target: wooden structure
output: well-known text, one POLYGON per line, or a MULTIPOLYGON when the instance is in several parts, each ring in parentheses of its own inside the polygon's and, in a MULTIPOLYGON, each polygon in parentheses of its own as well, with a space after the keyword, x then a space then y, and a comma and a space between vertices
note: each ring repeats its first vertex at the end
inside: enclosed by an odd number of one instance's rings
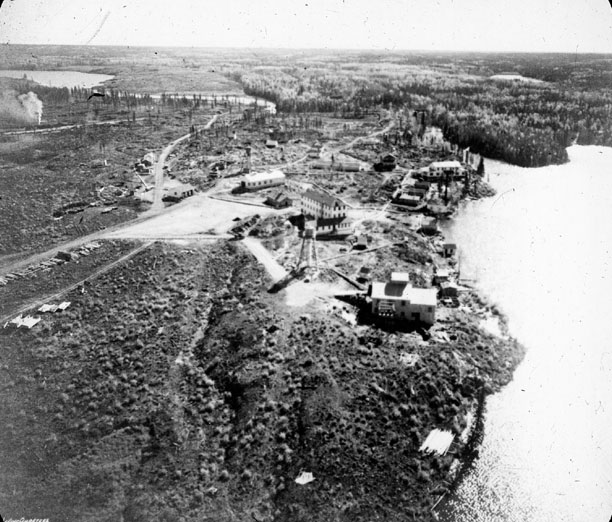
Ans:
POLYGON ((423 289, 413 287, 409 280, 408 273, 393 272, 391 276, 391 280, 387 283, 379 282, 373 282, 371 289, 372 313, 380 317, 406 321, 421 322, 432 326, 435 321, 435 313, 437 304, 436 289, 432 288, 423 289))
POLYGON ((245 175, 241 183, 240 188, 247 191, 252 191, 283 185, 285 184, 286 180, 285 174, 279 170, 272 170, 272 171, 249 174, 245 175))

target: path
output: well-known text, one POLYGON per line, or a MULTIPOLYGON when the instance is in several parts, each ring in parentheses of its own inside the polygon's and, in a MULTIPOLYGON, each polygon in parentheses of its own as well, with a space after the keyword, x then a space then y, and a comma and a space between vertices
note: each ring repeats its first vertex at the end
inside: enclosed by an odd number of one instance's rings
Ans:
POLYGON ((288 274, 284 268, 277 262, 269 251, 256 239, 247 236, 242 242, 245 246, 266 269, 269 274, 275 282, 287 277, 288 274))
MULTIPOLYGON (((191 137, 191 133, 188 133, 169 144, 161 153, 154 167, 154 175, 155 183, 152 206, 148 212, 152 214, 164 209, 164 205, 162 200, 163 192, 164 173, 163 171, 164 165, 167 158, 179 144, 191 137)), ((211 119, 203 128, 202 130, 208 130, 214 123, 220 115, 216 114, 211 119)))
POLYGON ((384 128, 364 136, 360 136, 356 137, 347 144, 338 146, 325 152, 326 155, 337 154, 343 152, 343 151, 352 147, 358 142, 364 139, 376 137, 377 136, 389 132, 395 125, 395 120, 391 120, 389 124, 384 128))

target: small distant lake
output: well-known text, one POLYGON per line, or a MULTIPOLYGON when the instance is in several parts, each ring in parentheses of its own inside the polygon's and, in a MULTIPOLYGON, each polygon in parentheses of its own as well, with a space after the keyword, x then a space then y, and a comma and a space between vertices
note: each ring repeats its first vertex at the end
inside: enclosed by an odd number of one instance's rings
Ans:
POLYGON ((0 70, 0 77, 4 77, 20 79, 24 77, 45 86, 62 88, 63 87, 71 88, 76 87, 89 88, 100 85, 104 82, 112 79, 114 76, 102 74, 97 74, 72 71, 50 71, 0 70))
POLYGON ((515 81, 535 83, 545 83, 541 80, 537 79, 523 76, 519 74, 498 74, 490 77, 490 79, 494 80, 507 81, 515 81))
MULTIPOLYGON (((0 70, 0 77, 21 79, 25 76, 27 79, 49 87, 65 87, 70 88, 74 87, 91 88, 100 86, 104 87, 103 83, 115 78, 110 75, 72 71, 8 70, 0 70)), ((275 103, 259 98, 255 98, 247 95, 231 94, 189 93, 167 93, 167 96, 185 96, 189 98, 195 95, 206 101, 216 100, 220 103, 226 102, 235 105, 239 104, 244 105, 250 105, 255 103, 259 106, 264 107, 271 113, 276 113, 276 107, 275 103)), ((153 99, 159 99, 163 96, 157 93, 149 96, 153 99)), ((136 96, 145 96, 142 94, 136 94, 136 96)))

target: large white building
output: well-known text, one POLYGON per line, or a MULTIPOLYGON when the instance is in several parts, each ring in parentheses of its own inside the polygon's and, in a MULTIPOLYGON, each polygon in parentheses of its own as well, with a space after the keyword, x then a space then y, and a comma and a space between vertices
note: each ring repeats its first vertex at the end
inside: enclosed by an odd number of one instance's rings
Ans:
POLYGON ((427 169, 421 169, 418 174, 422 179, 431 181, 447 179, 447 177, 452 180, 461 178, 465 175, 464 168, 459 161, 452 160, 450 161, 444 161, 432 162, 427 169))
POLYGON ((337 198, 320 191, 309 189, 302 194, 301 201, 301 211, 306 216, 314 218, 335 218, 346 217, 347 205, 341 200, 337 198))
POLYGON ((372 282, 371 298, 372 302, 372 313, 378 316, 394 318, 407 321, 422 322, 426 324, 433 325, 435 321, 435 315, 437 303, 436 288, 422 289, 411 286, 408 273, 394 272, 389 282, 372 282))
POLYGON ((302 194, 301 203, 301 208, 302 214, 307 218, 316 220, 316 234, 349 235, 353 229, 350 222, 346 217, 347 211, 347 205, 340 199, 319 191, 308 189, 302 194))
POLYGON ((241 183, 241 189, 252 191, 277 186, 284 185, 286 181, 286 178, 283 172, 279 170, 272 170, 272 171, 249 174, 246 175, 241 183))

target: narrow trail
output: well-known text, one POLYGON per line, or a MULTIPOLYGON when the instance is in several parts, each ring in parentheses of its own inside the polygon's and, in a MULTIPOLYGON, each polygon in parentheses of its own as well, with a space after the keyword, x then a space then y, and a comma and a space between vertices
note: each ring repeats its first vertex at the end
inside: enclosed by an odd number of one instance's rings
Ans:
MULTIPOLYGON (((155 184, 152 208, 147 213, 154 213, 164 210, 164 205, 162 200, 163 192, 164 173, 163 169, 167 158, 179 144, 191 137, 191 133, 189 133, 175 140, 166 147, 164 149, 160 155, 155 165, 154 170, 155 184)), ((208 130, 213 125, 220 115, 217 114, 213 116, 209 122, 201 130, 208 130)))
POLYGON ((273 280, 275 282, 287 277, 288 274, 284 268, 277 262, 269 251, 256 239, 248 237, 241 241, 243 244, 265 268, 273 280))

